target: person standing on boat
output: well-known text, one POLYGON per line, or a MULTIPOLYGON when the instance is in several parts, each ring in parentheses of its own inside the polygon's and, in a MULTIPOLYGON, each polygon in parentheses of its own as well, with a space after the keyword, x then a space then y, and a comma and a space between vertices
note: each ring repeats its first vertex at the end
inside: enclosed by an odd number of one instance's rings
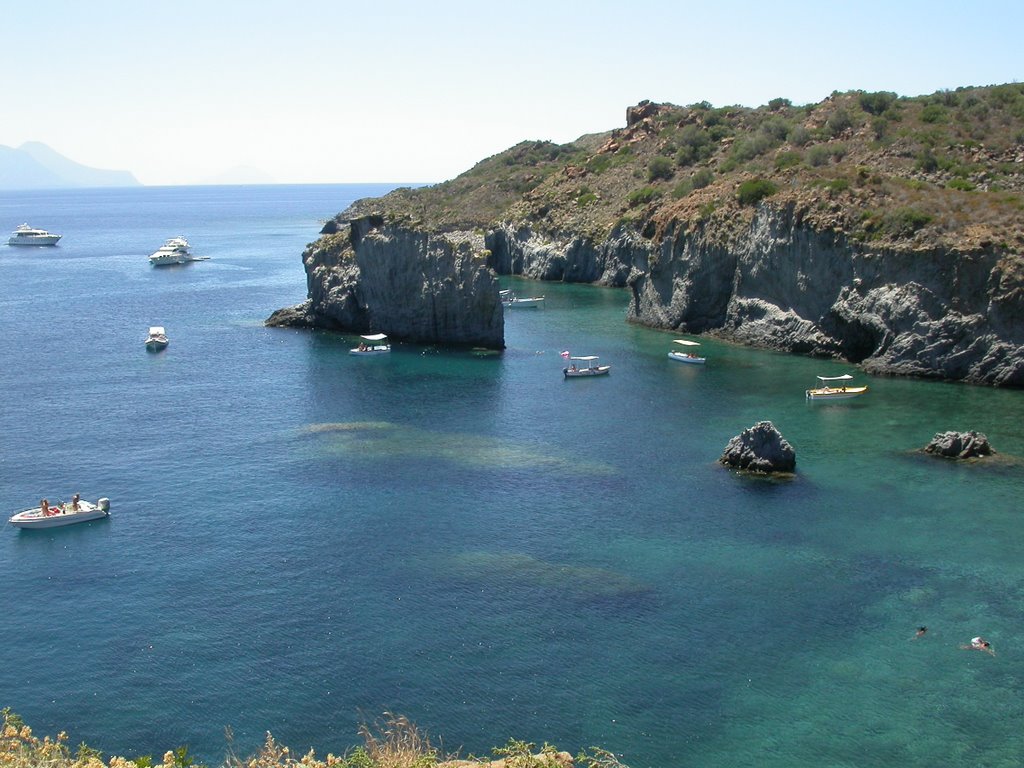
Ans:
POLYGON ((80 508, 79 504, 80 498, 80 493, 75 493, 72 498, 71 505, 72 510, 77 512, 80 508))
POLYGON ((41 512, 43 516, 49 516, 50 514, 49 504, 47 499, 43 498, 40 504, 41 512))

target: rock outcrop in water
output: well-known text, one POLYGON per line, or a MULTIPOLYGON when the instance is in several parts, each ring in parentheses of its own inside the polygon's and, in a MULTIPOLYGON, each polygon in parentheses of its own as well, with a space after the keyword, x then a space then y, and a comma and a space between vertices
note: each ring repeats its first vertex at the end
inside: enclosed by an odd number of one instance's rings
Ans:
POLYGON ((749 428, 730 440, 719 460, 724 465, 745 471, 769 474, 774 473, 793 473, 796 465, 796 452, 782 436, 771 421, 762 421, 749 428))
POLYGON ((504 348, 503 315, 495 274, 487 267, 482 238, 466 233, 433 234, 411 227, 386 223, 382 216, 367 216, 348 221, 346 226, 330 221, 323 236, 307 248, 303 255, 309 298, 304 304, 276 311, 266 322, 273 326, 320 327, 361 333, 382 332, 393 338, 418 343, 480 346, 496 349, 504 348))
POLYGON ((960 459, 968 459, 989 456, 995 453, 985 434, 972 430, 965 432, 948 431, 936 434, 924 449, 926 453, 947 458, 960 459))

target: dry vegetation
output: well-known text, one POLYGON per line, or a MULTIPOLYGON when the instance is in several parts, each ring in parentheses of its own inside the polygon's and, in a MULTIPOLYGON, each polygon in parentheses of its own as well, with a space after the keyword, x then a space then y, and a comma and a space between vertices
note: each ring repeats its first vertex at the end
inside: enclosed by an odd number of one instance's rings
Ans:
POLYGON ((965 252, 989 248, 1017 254, 1024 250, 1024 84, 1013 84, 966 88, 909 98, 886 92, 838 92, 818 104, 795 106, 782 97, 758 108, 643 103, 629 110, 628 127, 581 138, 574 143, 525 142, 483 161, 456 179, 428 188, 398 191, 380 200, 358 202, 349 215, 376 211, 439 231, 489 228, 504 220, 556 235, 581 234, 600 241, 620 227, 654 238, 671 226, 686 228, 712 220, 724 223, 759 204, 792 207, 809 226, 837 231, 858 242, 912 249, 940 247, 965 252))
MULTIPOLYGON (((503 747, 494 749, 491 758, 470 757, 463 759, 445 753, 431 743, 427 735, 407 718, 387 713, 382 721, 361 726, 359 733, 364 742, 340 757, 331 754, 319 759, 313 750, 299 754, 280 744, 268 732, 264 744, 256 753, 244 758, 235 755, 230 728, 227 732, 227 748, 223 768, 435 768, 461 768, 481 766, 496 768, 627 768, 611 753, 599 748, 592 748, 573 757, 546 744, 537 752, 534 743, 511 740, 503 747)), ((8 709, 3 709, 3 728, 0 732, 0 768, 202 768, 183 746, 167 751, 158 763, 150 755, 128 758, 115 756, 105 760, 99 752, 83 744, 73 751, 68 744, 68 735, 63 732, 54 737, 36 737, 29 726, 8 709)))

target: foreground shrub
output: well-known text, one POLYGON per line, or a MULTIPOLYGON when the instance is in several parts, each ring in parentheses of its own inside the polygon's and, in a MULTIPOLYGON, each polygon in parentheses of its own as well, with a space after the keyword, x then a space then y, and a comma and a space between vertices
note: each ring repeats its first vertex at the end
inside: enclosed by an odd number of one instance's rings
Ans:
MULTIPOLYGON (((359 732, 365 743, 341 757, 330 754, 319 760, 312 749, 305 754, 293 753, 287 746, 279 745, 269 732, 262 747, 253 755, 242 759, 233 752, 230 728, 226 732, 228 748, 223 768, 434 768, 444 761, 454 760, 454 756, 442 754, 430 741, 426 734, 405 717, 385 713, 383 721, 361 726, 359 732)), ((55 738, 37 738, 19 716, 4 708, 0 742, 0 766, 7 768, 204 768, 195 763, 186 746, 166 752, 159 764, 148 756, 132 758, 111 757, 108 763, 103 762, 101 754, 83 744, 73 754, 67 745, 67 733, 61 733, 55 738)), ((536 755, 534 744, 511 739, 504 747, 493 749, 494 756, 505 760, 505 768, 560 768, 573 760, 572 756, 546 743, 536 755)), ((581 768, 628 768, 613 754, 596 746, 575 756, 575 764, 581 768)), ((488 761, 473 758, 470 762, 485 766, 488 761)), ((465 765, 467 761, 458 761, 455 765, 465 765)))

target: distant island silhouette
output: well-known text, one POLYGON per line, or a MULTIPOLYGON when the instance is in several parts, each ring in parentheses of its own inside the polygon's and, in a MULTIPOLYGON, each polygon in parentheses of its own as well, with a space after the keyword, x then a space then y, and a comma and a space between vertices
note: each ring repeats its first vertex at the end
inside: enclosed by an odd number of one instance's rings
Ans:
POLYGON ((18 149, 0 145, 0 190, 51 189, 89 187, 132 187, 143 186, 130 171, 95 169, 76 162, 60 154, 45 144, 38 142, 24 142, 18 149))

